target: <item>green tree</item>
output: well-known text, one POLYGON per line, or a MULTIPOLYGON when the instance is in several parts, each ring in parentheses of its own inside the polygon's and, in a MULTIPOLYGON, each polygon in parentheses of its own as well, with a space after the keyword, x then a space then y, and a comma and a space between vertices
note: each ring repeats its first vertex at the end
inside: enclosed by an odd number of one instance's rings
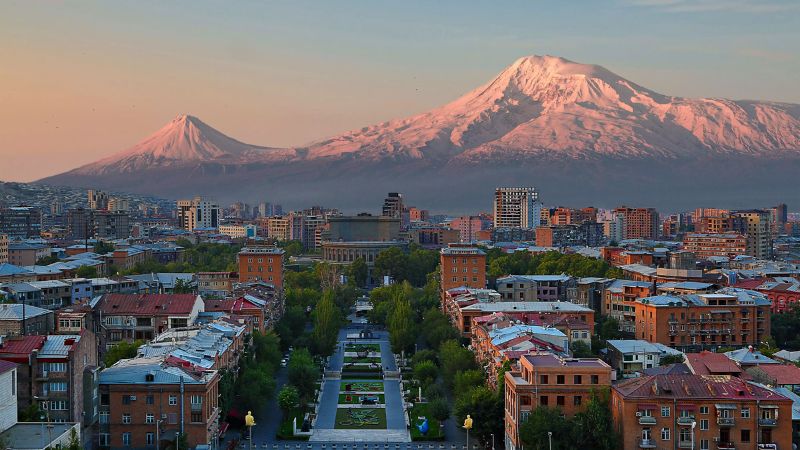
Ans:
POLYGON ((77 433, 74 428, 70 429, 69 439, 68 443, 65 450, 82 450, 80 439, 78 437, 77 433))
POLYGON ((42 416, 45 414, 40 407, 40 403, 35 402, 22 409, 18 413, 18 422, 38 422, 42 421, 42 416))
POLYGON ((389 276, 398 283, 409 279, 409 260, 407 255, 398 247, 392 247, 381 252, 376 256, 374 264, 374 272, 380 277, 389 276))
POLYGON ((443 398, 436 398, 429 401, 428 406, 428 411, 430 415, 441 423, 448 419, 450 416, 450 408, 448 402, 443 398))
POLYGON ((127 359, 134 358, 137 354, 139 347, 145 344, 145 341, 141 340, 137 340, 136 342, 130 343, 126 341, 122 341, 110 348, 107 352, 104 358, 104 362, 107 368, 111 366, 118 361, 122 359, 127 359))
POLYGON ((309 401, 312 397, 316 387, 315 383, 319 375, 319 371, 314 363, 310 354, 305 348, 301 348, 294 351, 291 356, 288 365, 288 381, 297 388, 302 403, 309 401))
POLYGON ((76 277, 83 278, 96 278, 98 274, 96 268, 92 266, 83 265, 79 267, 76 271, 76 277))
POLYGON ((571 350, 574 358, 588 358, 592 356, 591 347, 590 349, 589 345, 582 341, 574 341, 571 345, 571 350))
POLYGON ((298 305, 294 305, 288 307, 281 318, 275 326, 275 330, 280 338, 280 343, 283 350, 287 350, 289 346, 293 346, 297 337, 302 335, 307 321, 307 318, 304 307, 298 305))
POLYGON ((573 429, 582 431, 579 433, 575 433, 577 440, 577 448, 590 448, 600 450, 616 450, 620 445, 620 439, 614 429, 609 404, 609 393, 607 389, 603 391, 593 392, 590 398, 585 410, 575 415, 573 419, 573 429))
POLYGON ((52 256, 48 256, 40 258, 36 261, 36 265, 47 265, 55 263, 59 261, 59 258, 55 256, 51 255, 52 256))
POLYGON ((286 418, 291 410, 299 405, 300 398, 298 390, 294 386, 290 385, 285 385, 280 391, 278 395, 278 404, 284 414, 286 418))
POLYGON ((442 342, 449 340, 456 340, 460 337, 458 332, 450 323, 447 317, 439 309, 431 308, 424 313, 420 329, 420 334, 428 346, 432 348, 439 348, 442 342))
POLYGON ((241 400, 248 410, 256 410, 274 395, 276 386, 273 371, 267 364, 256 364, 246 367, 239 379, 240 392, 246 393, 241 400))
POLYGON ((469 414, 473 420, 473 427, 470 433, 484 443, 489 442, 491 434, 498 436, 502 436, 503 431, 504 417, 503 405, 502 401, 495 392, 484 386, 472 387, 468 392, 461 395, 456 399, 454 407, 454 415, 461 423, 469 414))
POLYGON ((408 300, 402 299, 397 302, 389 318, 389 330, 391 346, 394 353, 399 354, 404 350, 409 352, 413 347, 416 339, 416 335, 414 315, 411 309, 411 306, 408 300))
POLYGON ((439 355, 441 374, 446 385, 452 387, 457 373, 468 370, 478 368, 475 362, 473 353, 469 350, 463 347, 456 340, 450 340, 442 343, 439 349, 439 355))
POLYGON ((354 284, 359 287, 365 287, 367 283, 368 267, 366 263, 362 257, 358 257, 351 263, 347 270, 347 274, 350 282, 354 284))
POLYGON ((461 371, 456 373, 453 384, 453 392, 456 398, 467 393, 476 386, 480 386, 484 384, 486 377, 482 370, 475 369, 461 371))
POLYGON ((173 294, 187 294, 196 292, 196 289, 191 286, 190 282, 188 282, 183 279, 177 279, 173 288, 173 294))
POLYGON ((340 311, 334 303, 332 290, 327 290, 318 304, 313 313, 314 319, 314 328, 312 332, 312 348, 316 354, 326 356, 332 354, 338 339, 338 334, 342 319, 340 311))
POLYGON ((574 443, 577 439, 576 433, 570 421, 563 417, 561 409, 540 406, 533 409, 527 419, 520 425, 519 432, 520 439, 525 447, 532 450, 549 450, 548 432, 552 434, 556 439, 552 439, 552 450, 578 450, 574 443))
POLYGON ((291 240, 289 241, 282 241, 277 243, 278 247, 282 248, 284 250, 287 257, 296 256, 301 255, 303 251, 303 246, 302 242, 295 240, 291 240))
POLYGON ((414 378, 419 381, 420 385, 426 385, 430 384, 434 382, 438 376, 438 369, 433 362, 428 360, 425 360, 418 363, 413 366, 413 370, 414 378))
POLYGON ((93 251, 95 253, 103 255, 114 251, 115 247, 113 244, 102 241, 99 241, 94 244, 93 251))
POLYGON ((660 366, 664 366, 672 364, 680 363, 684 362, 684 356, 682 355, 665 355, 660 358, 659 363, 660 366))
POLYGON ((252 341, 253 343, 253 352, 258 363, 263 364, 267 364, 273 372, 278 366, 282 358, 279 339, 271 330, 263 334, 257 330, 253 332, 253 333, 252 341))

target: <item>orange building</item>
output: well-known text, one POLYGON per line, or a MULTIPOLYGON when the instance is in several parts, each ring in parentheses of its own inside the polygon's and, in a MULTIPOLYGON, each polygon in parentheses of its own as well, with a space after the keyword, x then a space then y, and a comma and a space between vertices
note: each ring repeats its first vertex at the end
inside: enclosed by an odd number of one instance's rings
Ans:
POLYGON ((656 239, 659 235, 658 231, 659 219, 657 211, 653 208, 631 208, 622 206, 615 209, 614 212, 618 217, 622 217, 623 221, 623 230, 622 235, 623 239, 656 239))
POLYGON ((284 251, 276 247, 243 247, 237 256, 238 264, 239 282, 245 282, 264 281, 273 284, 278 291, 282 290, 283 277, 284 273, 284 251))
POLYGON ((517 369, 505 373, 505 449, 514 450, 521 448, 519 437, 519 427, 532 410, 540 406, 560 409, 568 418, 584 410, 593 392, 610 387, 614 370, 600 359, 590 358, 572 359, 559 357, 549 353, 540 353, 522 356, 517 369))
POLYGON ((440 288, 443 296, 447 290, 458 287, 466 287, 470 288, 481 289, 486 287, 486 254, 481 250, 475 247, 451 244, 448 248, 443 248, 440 252, 440 288))
POLYGON ((747 248, 747 237, 738 233, 688 233, 684 236, 683 249, 693 253, 698 259, 707 259, 713 257, 724 257, 733 258, 736 256, 746 254, 747 248))
POLYGON ((634 303, 635 315, 635 338, 663 344, 684 351, 700 351, 706 349, 715 349, 720 346, 730 346, 741 347, 750 345, 757 346, 770 336, 770 315, 771 303, 764 295, 755 292, 732 288, 725 288, 713 294, 681 295, 663 295, 641 298, 634 303))
POLYGON ((706 449, 721 450, 754 449, 774 450, 792 448, 792 401, 761 385, 754 384, 735 377, 682 374, 678 375, 653 375, 630 379, 613 386, 611 392, 611 411, 615 430, 622 438, 624 450, 653 449, 706 449))

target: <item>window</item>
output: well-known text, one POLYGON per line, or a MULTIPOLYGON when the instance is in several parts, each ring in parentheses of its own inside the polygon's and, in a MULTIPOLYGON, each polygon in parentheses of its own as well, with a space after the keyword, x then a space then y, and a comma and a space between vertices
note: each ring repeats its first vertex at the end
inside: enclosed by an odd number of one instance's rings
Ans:
POLYGON ((565 383, 565 376, 563 375, 557 375, 557 384, 561 385, 565 383))
POLYGON ((53 362, 49 363, 49 371, 54 372, 66 372, 66 363, 60 362, 62 363, 51 363, 53 362))
POLYGON ((170 395, 168 401, 170 406, 171 404, 172 406, 177 405, 177 396, 173 395, 170 395))
POLYGON ((67 390, 67 383, 65 382, 50 382, 50 391, 57 392, 66 392, 67 390))
POLYGON ((708 430, 709 425, 709 421, 706 419, 701 419, 699 424, 700 426, 700 430, 708 430))
POLYGON ((548 396, 544 395, 543 394, 540 398, 540 405, 543 406, 547 406, 548 404, 548 396))
POLYGON ((202 400, 203 400, 202 396, 196 395, 192 395, 191 398, 191 404, 195 405, 199 405, 202 404, 202 400))
POLYGON ((666 406, 662 406, 661 409, 661 416, 664 417, 670 417, 670 407, 666 406))
POLYGON ((691 434, 691 432, 690 428, 685 427, 681 427, 679 433, 679 442, 690 442, 692 438, 690 432, 691 434))
POLYGON ((661 431, 661 439, 664 440, 670 440, 670 429, 668 428, 662 428, 661 431))
POLYGON ((102 447, 108 447, 109 443, 110 437, 108 433, 100 433, 99 436, 99 445, 102 447))
POLYGON ((102 424, 108 424, 109 422, 109 417, 110 415, 108 411, 101 411, 99 414, 99 423, 102 424))
POLYGON ((599 376, 597 375, 591 375, 591 384, 599 384, 599 376))
POLYGON ((154 434, 153 432, 150 432, 146 433, 146 445, 154 445, 154 434))
POLYGON ((574 375, 574 381, 573 379, 574 384, 578 385, 582 384, 582 376, 580 375, 574 375))
POLYGON ((575 395, 573 399, 573 405, 576 406, 580 406, 582 403, 582 397, 578 395, 575 395))
POLYGON ((154 423, 154 414, 150 413, 147 413, 146 416, 145 422, 146 424, 150 424, 154 423))
POLYGON ((750 430, 748 429, 742 429, 741 432, 741 442, 745 443, 746 442, 750 442, 750 430))
POLYGON ((197 412, 193 412, 192 414, 191 412, 191 422, 193 422, 198 423, 203 421, 202 418, 202 413, 197 412))
POLYGON ((557 396, 557 400, 556 402, 557 406, 564 406, 565 404, 565 396, 557 396))
POLYGON ((707 406, 701 406, 699 409, 700 414, 708 414, 709 412, 709 407, 707 406))
POLYGON ((131 403, 130 396, 128 395, 123 395, 122 398, 122 402, 124 405, 128 405, 131 403))
POLYGON ((700 443, 700 449, 703 450, 709 450, 709 441, 707 440, 701 440, 700 443))
POLYGON ((548 384, 549 380, 549 379, 548 375, 540 375, 540 384, 548 384))
POLYGON ((146 404, 150 405, 154 404, 154 396, 152 395, 147 395, 146 398, 146 404))
POLYGON ((124 413, 122 416, 122 423, 125 424, 130 424, 131 422, 131 417, 130 413, 124 413))
POLYGON ((750 418, 750 409, 748 408, 742 408, 741 411, 741 418, 745 419, 750 418))
POLYGON ((60 411, 68 410, 68 405, 67 401, 63 400, 56 400, 54 401, 50 401, 50 404, 49 409, 52 410, 57 410, 55 411, 62 410, 60 411))
POLYGON ((124 432, 126 433, 122 433, 122 438, 123 446, 127 446, 126 447, 130 446, 131 437, 131 433, 129 432, 124 432))

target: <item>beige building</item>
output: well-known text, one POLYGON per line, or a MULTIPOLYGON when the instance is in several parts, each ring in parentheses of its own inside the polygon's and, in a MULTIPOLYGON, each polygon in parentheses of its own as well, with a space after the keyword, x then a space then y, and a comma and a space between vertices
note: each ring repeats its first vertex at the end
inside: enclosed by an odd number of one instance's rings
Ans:
POLYGON ((741 217, 744 221, 744 228, 747 239, 747 254, 763 260, 772 256, 772 239, 771 212, 764 210, 745 210, 733 212, 736 216, 741 217))
POLYGON ((291 232, 290 222, 288 217, 274 216, 276 217, 269 217, 267 225, 267 233, 268 237, 280 241, 286 241, 290 240, 291 232))
POLYGON ((505 188, 497 188, 495 192, 495 196, 493 208, 495 228, 535 228, 539 226, 542 213, 542 207, 538 200, 538 194, 535 188, 531 187, 509 187, 505 188))
POLYGON ((7 263, 9 262, 8 255, 8 248, 9 242, 7 234, 0 234, 0 264, 7 263))
POLYGON ((221 207, 215 202, 209 201, 201 197, 195 197, 194 199, 188 200, 178 200, 177 203, 179 225, 184 229, 191 231, 198 228, 217 228, 222 215, 221 207))

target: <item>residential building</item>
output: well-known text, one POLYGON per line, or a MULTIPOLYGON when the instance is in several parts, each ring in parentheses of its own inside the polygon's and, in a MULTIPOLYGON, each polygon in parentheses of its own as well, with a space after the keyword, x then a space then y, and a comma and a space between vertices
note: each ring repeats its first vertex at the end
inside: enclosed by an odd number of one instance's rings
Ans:
POLYGON ((707 216, 696 219, 695 224, 695 232, 702 234, 722 234, 733 233, 744 234, 746 226, 743 218, 732 214, 726 211, 714 216, 707 216))
POLYGON ((424 248, 431 249, 436 249, 445 247, 451 244, 460 242, 460 235, 459 231, 444 227, 424 227, 420 228, 414 228, 408 231, 410 242, 419 245, 424 248))
POLYGON ((614 378, 613 369, 600 359, 590 358, 564 358, 548 353, 522 355, 517 367, 505 373, 505 406, 504 411, 505 433, 505 448, 511 450, 522 449, 522 444, 519 435, 519 428, 533 410, 539 407, 559 408, 566 417, 573 417, 576 413, 584 411, 592 395, 597 391, 608 388, 614 378))
POLYGON ((697 353, 685 353, 685 359, 684 363, 692 374, 699 375, 742 377, 743 369, 730 359, 724 354, 704 350, 697 353))
POLYGON ((495 189, 495 195, 493 207, 494 228, 522 228, 531 229, 539 227, 542 208, 538 198, 538 193, 534 187, 510 187, 500 188, 495 189))
POLYGON ((101 372, 99 378, 100 403, 99 420, 99 446, 112 449, 145 448, 163 445, 161 441, 173 441, 177 433, 185 433, 190 448, 215 445, 214 438, 219 426, 218 385, 220 376, 216 370, 206 370, 174 357, 164 359, 156 357, 122 360, 101 372))
POLYGON ((430 219, 430 212, 427 210, 414 207, 409 207, 408 209, 410 222, 428 222, 430 219))
POLYGON ((622 239, 649 239, 654 240, 658 238, 659 234, 658 226, 659 224, 659 217, 657 211, 653 208, 633 208, 622 206, 614 209, 614 212, 617 218, 622 218, 622 239))
POLYGON ((257 229, 256 225, 249 224, 243 225, 226 224, 218 226, 218 232, 234 239, 253 238, 257 237, 257 229))
POLYGON ((10 207, 0 208, 0 233, 7 235, 11 239, 16 239, 39 238, 42 228, 42 217, 41 212, 37 207, 20 206, 16 207, 10 207))
POLYGON ((732 213, 743 219, 747 241, 747 254, 760 259, 769 259, 772 255, 772 228, 771 215, 769 211, 761 210, 743 210, 732 213))
POLYGON ((771 305, 768 299, 757 292, 731 288, 725 288, 713 294, 681 295, 661 295, 639 298, 634 304, 636 338, 664 344, 683 351, 697 351, 707 349, 715 349, 721 346, 733 346, 738 347, 750 345, 757 346, 770 336, 770 311, 771 305))
POLYGON ((189 200, 179 200, 177 203, 177 215, 179 226, 185 230, 192 231, 196 229, 209 228, 215 229, 219 226, 222 215, 222 211, 219 205, 215 202, 199 197, 189 200))
POLYGON ((486 288, 486 253, 476 247, 451 245, 450 247, 444 248, 440 251, 440 289, 443 294, 450 289, 460 287, 465 287, 479 289, 486 288))
POLYGON ((238 281, 238 273, 234 272, 197 272, 197 278, 198 294, 202 296, 213 296, 222 298, 228 295, 233 289, 233 284, 238 281))
POLYGON ((682 357, 683 353, 662 344, 656 343, 652 343, 642 340, 606 340, 607 348, 607 360, 613 369, 618 371, 623 378, 628 378, 638 376, 645 370, 661 366, 661 359, 666 356, 682 357))
POLYGON ((264 281, 273 284, 277 290, 282 291, 284 270, 284 250, 276 247, 243 247, 237 255, 237 259, 239 278, 239 282, 264 281))
POLYGON ((410 216, 408 211, 404 205, 402 193, 390 192, 384 200, 381 216, 393 218, 400 220, 401 229, 406 229, 410 222, 410 216))
POLYGON ((452 220, 449 224, 450 228, 458 231, 460 242, 465 243, 470 243, 478 241, 478 236, 479 232, 485 229, 487 224, 481 216, 462 216, 452 220))
POLYGON ((792 445, 792 401, 765 387, 733 377, 693 375, 652 375, 626 380, 612 386, 610 403, 615 432, 622 437, 623 450, 692 448, 725 450, 744 449, 789 449, 792 445))
POLYGON ((746 370, 753 380, 762 384, 774 387, 781 387, 786 388, 794 392, 800 392, 800 368, 793 364, 762 364, 749 367, 746 370))
POLYGON ((37 277, 36 273, 26 268, 8 263, 0 263, 0 283, 6 283, 23 282, 36 281, 37 277))
POLYGON ((536 228, 536 245, 542 247, 598 247, 603 245, 606 240, 603 230, 603 225, 596 222, 585 222, 578 224, 570 224, 542 226, 536 228))
POLYGON ((565 274, 560 275, 510 275, 505 277, 501 277, 496 280, 496 285, 497 291, 501 294, 501 298, 506 301, 538 301, 542 302, 551 301, 567 301, 567 293, 570 288, 574 289, 577 281, 572 277, 565 274))
POLYGON ((611 282, 605 290, 601 310, 601 314, 615 319, 619 324, 619 330, 630 335, 636 331, 635 324, 635 304, 636 300, 643 297, 647 297, 655 293, 655 288, 652 283, 647 282, 617 279, 611 282))
POLYGON ((17 303, 6 304, 0 304, 0 335, 8 336, 21 335, 46 335, 54 330, 54 312, 34 306, 17 303))
POLYGON ((92 303, 99 343, 102 352, 120 341, 133 342, 137 340, 149 340, 169 328, 185 327, 193 325, 196 321, 198 314, 204 310, 204 303, 201 296, 193 294, 107 294, 92 303))
POLYGON ((739 255, 747 254, 747 237, 742 234, 736 233, 720 233, 716 234, 702 233, 688 233, 684 235, 683 248, 686 250, 695 254, 697 258, 706 260, 713 257, 724 257, 733 258, 739 255))
POLYGON ((130 216, 127 211, 95 211, 93 214, 93 225, 94 235, 97 239, 106 240, 128 239, 131 234, 131 225, 130 216))
POLYGON ((8 361, 0 360, 0 432, 3 432, 17 423, 18 419, 18 391, 17 380, 18 376, 17 369, 17 364, 8 361))
POLYGON ((87 195, 87 205, 89 209, 94 210, 108 210, 109 198, 108 194, 104 192, 97 190, 88 190, 87 195))
POLYGON ((792 277, 770 277, 739 281, 734 287, 752 290, 762 293, 772 302, 772 313, 783 313, 800 301, 800 279, 792 277))
POLYGON ((286 241, 290 240, 291 230, 288 217, 278 216, 270 216, 267 221, 267 235, 268 237, 277 241, 286 241))
POLYGON ((0 234, 0 264, 9 263, 9 257, 8 250, 9 242, 8 235, 4 234, 0 234))
POLYGON ((76 240, 85 241, 94 237, 95 233, 94 226, 94 211, 91 209, 79 208, 67 209, 67 225, 68 235, 71 240, 76 240))
POLYGON ((14 242, 7 245, 7 258, 9 263, 20 266, 31 266, 36 264, 40 259, 51 256, 51 251, 50 246, 42 243, 14 242))

